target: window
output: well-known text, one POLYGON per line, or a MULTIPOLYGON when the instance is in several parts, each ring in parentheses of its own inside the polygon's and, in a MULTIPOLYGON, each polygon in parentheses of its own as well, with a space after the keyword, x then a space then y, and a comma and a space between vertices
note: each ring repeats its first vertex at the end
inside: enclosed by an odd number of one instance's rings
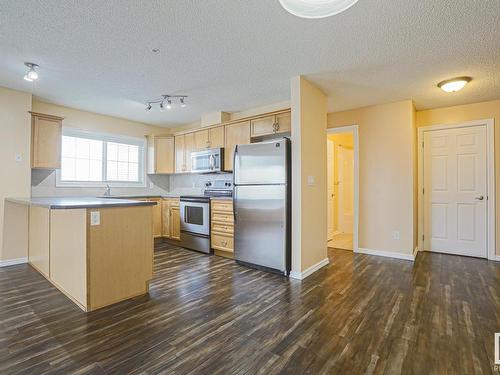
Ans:
POLYGON ((58 173, 57 180, 57 186, 103 186, 107 184, 117 186, 144 186, 144 175, 145 143, 144 139, 89 132, 75 129, 64 128, 62 140, 62 154, 61 169, 58 173))

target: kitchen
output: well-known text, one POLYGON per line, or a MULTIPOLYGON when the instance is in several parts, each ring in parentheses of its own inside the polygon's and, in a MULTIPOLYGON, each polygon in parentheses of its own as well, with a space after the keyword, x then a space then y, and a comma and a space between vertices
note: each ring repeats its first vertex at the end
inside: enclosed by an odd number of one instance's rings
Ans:
MULTIPOLYGON (((97 140, 104 142, 106 151, 106 175, 112 172, 111 158, 117 147, 134 147, 135 139, 109 134, 101 134, 65 126, 65 121, 70 122, 74 115, 70 110, 68 118, 32 111, 32 199, 8 198, 7 204, 12 205, 15 218, 24 215, 22 205, 28 205, 28 233, 35 233, 34 213, 35 207, 45 205, 49 208, 84 209, 88 210, 87 231, 95 229, 92 216, 105 208, 104 203, 131 206, 147 204, 151 207, 152 233, 156 247, 161 248, 163 243, 210 255, 234 259, 241 264, 285 275, 290 273, 290 194, 288 182, 290 175, 290 109, 284 109, 230 120, 227 113, 211 114, 210 120, 220 122, 196 129, 165 135, 149 134, 145 136, 143 155, 145 170, 149 186, 132 188, 109 181, 103 191, 90 182, 78 181, 76 175, 69 175, 78 166, 69 163, 81 147, 95 148, 97 140), (251 217, 260 212, 260 217, 251 217)), ((97 304, 83 298, 84 288, 72 293, 72 287, 52 276, 56 263, 53 235, 52 231, 44 253, 34 248, 39 241, 30 241, 26 251, 29 263, 85 311, 91 311, 99 306, 107 306, 112 301, 119 301, 138 295, 137 289, 118 294, 105 303, 97 304)), ((146 252, 146 263, 153 261, 153 252, 146 252)), ((150 271, 145 281, 149 282, 153 276, 150 271)), ((86 250, 77 249, 80 255, 86 250)), ((136 149, 141 150, 140 141, 136 149)))

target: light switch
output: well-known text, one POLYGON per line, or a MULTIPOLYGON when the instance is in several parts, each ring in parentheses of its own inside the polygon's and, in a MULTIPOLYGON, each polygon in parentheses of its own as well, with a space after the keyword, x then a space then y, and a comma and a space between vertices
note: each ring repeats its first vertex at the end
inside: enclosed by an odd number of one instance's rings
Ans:
POLYGON ((400 240, 400 232, 398 231, 394 231, 393 234, 393 239, 396 240, 400 240))
POLYGON ((98 211, 91 211, 90 216, 90 224, 91 226, 95 226, 100 225, 100 212, 98 211))
POLYGON ((18 162, 22 162, 23 158, 22 159, 22 154, 18 153, 16 153, 15 156, 15 161, 18 162))
POLYGON ((307 182, 308 186, 314 186, 315 184, 315 180, 314 176, 308 176, 307 178, 307 182))

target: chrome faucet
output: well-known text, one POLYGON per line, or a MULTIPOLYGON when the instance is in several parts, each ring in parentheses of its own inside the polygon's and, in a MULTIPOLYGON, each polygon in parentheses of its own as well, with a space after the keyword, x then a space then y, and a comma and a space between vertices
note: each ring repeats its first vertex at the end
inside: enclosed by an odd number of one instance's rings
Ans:
POLYGON ((111 188, 109 184, 106 184, 106 189, 104 195, 105 196, 110 196, 111 194, 111 188))

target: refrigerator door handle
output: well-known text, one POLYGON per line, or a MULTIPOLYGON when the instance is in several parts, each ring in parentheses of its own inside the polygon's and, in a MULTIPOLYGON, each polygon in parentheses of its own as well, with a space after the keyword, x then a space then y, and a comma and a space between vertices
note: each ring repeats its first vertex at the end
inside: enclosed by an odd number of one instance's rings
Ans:
POLYGON ((234 226, 236 223, 236 203, 237 199, 236 194, 236 190, 233 186, 233 216, 234 226))

